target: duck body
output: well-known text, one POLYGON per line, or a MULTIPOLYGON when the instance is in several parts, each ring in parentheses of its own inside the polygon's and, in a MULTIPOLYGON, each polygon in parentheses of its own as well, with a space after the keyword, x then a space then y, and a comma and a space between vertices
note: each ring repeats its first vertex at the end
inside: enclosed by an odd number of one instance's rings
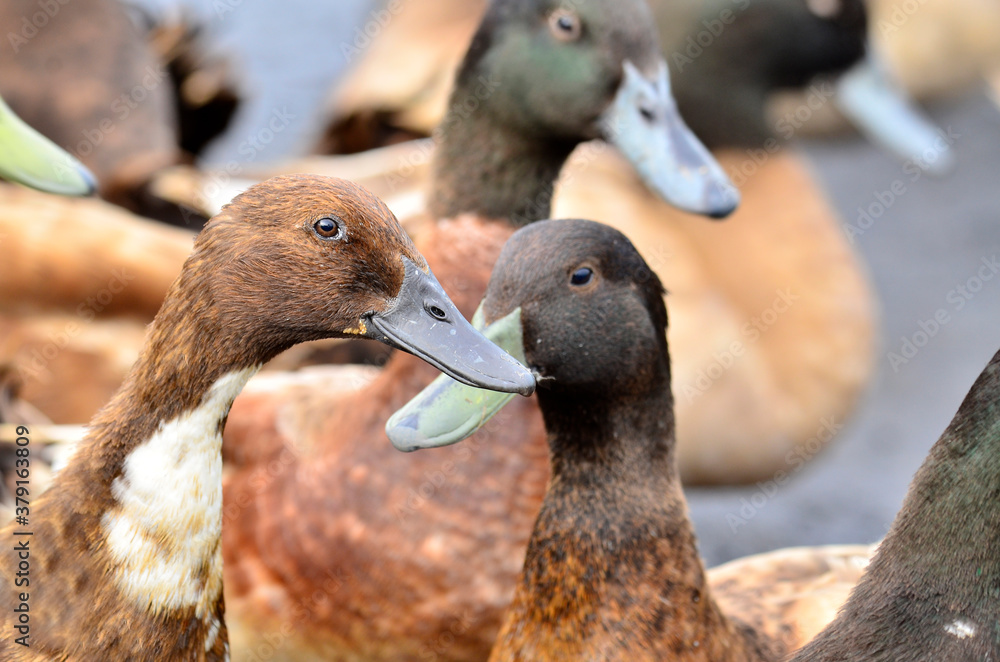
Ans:
MULTIPOLYGON (((430 650, 448 659, 481 659, 487 652, 513 584, 547 476, 541 420, 533 403, 517 403, 510 422, 533 446, 522 453, 497 453, 491 461, 472 471, 464 451, 450 464, 431 457, 402 458, 393 449, 360 451, 354 442, 384 438, 384 419, 429 382, 433 374, 400 355, 392 357, 379 377, 355 393, 340 392, 300 398, 301 391, 257 392, 234 406, 224 452, 238 469, 227 478, 226 500, 237 505, 224 528, 232 638, 243 651, 254 651, 278 635, 277 659, 323 656, 336 659, 393 659, 417 657, 430 650), (334 549, 345 576, 333 602, 316 606, 312 587, 334 569, 325 561, 334 549), (304 524, 271 537, 279 512, 298 512, 304 524), (304 626, 296 616, 303 608, 312 615, 304 626), (349 478, 341 486, 330 483, 332 474, 349 478)), ((471 313, 481 297, 500 248, 516 227, 546 217, 559 168, 574 146, 607 131, 603 118, 620 111, 641 118, 633 93, 646 88, 663 121, 636 123, 678 138, 681 153, 702 161, 679 196, 681 203, 716 215, 736 204, 725 178, 678 118, 672 116, 661 57, 644 3, 582 2, 568 10, 553 2, 496 2, 482 23, 460 72, 448 116, 442 124, 429 210, 436 219, 416 240, 458 306, 471 313)), ((661 195, 673 196, 678 163, 647 170, 661 195)), ((675 153, 665 147, 653 161, 675 153)), ((494 437, 507 437, 509 430, 496 430, 494 437)), ((646 141, 635 140, 640 153, 646 141)), ((647 161, 633 152, 631 160, 647 161)))
MULTIPOLYGON (((755 660, 779 659, 781 644, 722 614, 708 585, 686 509, 676 465, 673 409, 662 285, 626 238, 615 230, 591 221, 546 221, 522 229, 511 238, 501 254, 480 311, 485 325, 519 314, 524 360, 539 377, 538 400, 544 419, 552 467, 551 478, 527 550, 523 569, 490 660, 630 659, 755 660)), ((427 390, 435 409, 389 420, 390 438, 399 446, 398 428, 420 427, 420 419, 467 398, 466 391, 448 396, 432 387, 427 390)))
POLYGON ((228 660, 222 589, 222 431, 233 399, 264 362, 290 345, 312 338, 363 334, 414 351, 472 381, 510 380, 499 388, 530 388, 530 375, 467 326, 427 272, 425 264, 389 210, 373 196, 349 183, 309 175, 271 179, 241 195, 203 232, 154 323, 142 354, 119 392, 95 418, 70 463, 50 489, 19 514, 27 517, 0 530, 5 545, 29 550, 24 556, 4 555, 0 598, 5 603, 4 630, 25 626, 21 643, 4 637, 0 657, 12 660, 67 659, 228 660), (284 293, 261 315, 257 311, 276 287, 284 293), (30 602, 30 627, 13 609, 30 602), (411 334, 423 327, 437 327, 414 340, 411 334), (400 316, 417 325, 398 330, 400 316), (24 584, 13 581, 19 569, 26 574, 24 584))
POLYGON ((824 662, 858 660, 877 662, 893 660, 931 661, 988 660, 1000 656, 1000 511, 996 501, 1000 482, 1000 355, 996 354, 976 381, 958 411, 915 476, 901 510, 865 574, 834 622, 791 659, 795 661, 824 662))

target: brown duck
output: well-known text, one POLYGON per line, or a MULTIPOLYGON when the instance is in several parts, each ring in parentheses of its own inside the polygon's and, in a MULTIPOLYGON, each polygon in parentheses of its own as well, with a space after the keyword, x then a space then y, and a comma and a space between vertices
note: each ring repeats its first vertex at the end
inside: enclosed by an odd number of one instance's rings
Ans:
MULTIPOLYGON (((376 197, 345 181, 301 174, 268 180, 238 197, 205 228, 152 326, 140 358, 115 398, 92 420, 89 433, 49 490, 15 514, 24 518, 1 529, 2 557, 0 658, 7 660, 226 660, 230 654, 223 616, 221 436, 232 400, 263 363, 292 344, 316 338, 361 335, 410 351, 466 382, 530 393, 534 382, 529 372, 473 330, 451 303, 392 214, 376 197)), ((30 429, 22 428, 23 447, 30 449, 30 429)), ((30 473, 30 455, 16 470, 30 473)))
MULTIPOLYGON (((721 661, 776 660, 816 631, 805 622, 826 608, 826 620, 833 618, 828 592, 836 563, 858 552, 843 549, 789 553, 744 561, 741 574, 730 569, 711 583, 699 557, 678 474, 663 287, 626 237, 610 227, 588 221, 546 221, 518 231, 504 247, 476 320, 538 375, 538 398, 546 429, 553 472, 529 542, 522 572, 490 660, 688 660, 721 661), (760 583, 754 599, 748 600, 751 581, 760 583)), ((397 447, 407 451, 455 442, 480 427, 503 428, 509 419, 487 422, 505 400, 439 379, 389 421, 388 434, 397 447)), ((857 577, 848 572, 839 577, 841 585, 857 577)))

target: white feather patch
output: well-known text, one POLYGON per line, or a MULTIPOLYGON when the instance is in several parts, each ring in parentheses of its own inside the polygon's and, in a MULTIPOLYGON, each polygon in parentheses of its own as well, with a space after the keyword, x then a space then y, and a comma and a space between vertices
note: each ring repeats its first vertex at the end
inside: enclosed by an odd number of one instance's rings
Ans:
POLYGON ((199 406, 161 425, 149 440, 135 448, 125 460, 122 475, 112 483, 112 493, 120 507, 103 515, 102 526, 113 562, 111 570, 118 588, 141 608, 155 612, 194 606, 199 617, 205 617, 218 599, 222 586, 221 524, 222 520, 222 472, 220 423, 227 414, 233 401, 250 377, 258 371, 259 366, 232 372, 222 377, 208 390, 199 406))
POLYGON ((950 634, 960 639, 965 639, 975 636, 976 632, 976 628, 974 624, 963 620, 956 620, 955 622, 945 626, 945 631, 950 634))

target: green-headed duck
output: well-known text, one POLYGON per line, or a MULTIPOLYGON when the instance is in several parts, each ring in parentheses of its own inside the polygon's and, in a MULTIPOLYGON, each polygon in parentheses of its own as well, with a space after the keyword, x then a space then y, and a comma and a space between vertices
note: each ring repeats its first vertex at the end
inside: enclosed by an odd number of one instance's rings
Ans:
MULTIPOLYGON (((314 338, 362 335, 413 353, 464 382, 525 393, 533 391, 533 375, 473 329, 452 304, 391 212, 374 195, 346 181, 300 174, 268 180, 238 197, 206 226, 155 319, 140 357, 118 394, 91 422, 89 433, 49 490, 16 513, 21 518, 0 530, 5 550, 2 559, 0 657, 6 660, 225 660, 229 655, 222 594, 222 432, 232 400, 262 364, 287 347, 314 338)), ((23 429, 23 447, 30 448, 30 429, 23 429)), ((19 470, 30 473, 28 460, 19 470)))
POLYGON ((1000 659, 1000 351, 981 373, 950 423, 915 476, 901 510, 859 583, 833 623, 792 658, 790 662, 981 662, 1000 659))
MULTIPOLYGON (((229 467, 224 496, 231 506, 223 529, 231 635, 243 651, 252 651, 278 636, 277 656, 357 656, 380 659, 414 656, 442 636, 453 637, 457 623, 469 618, 449 656, 485 656, 514 581, 548 473, 542 424, 535 404, 526 401, 512 435, 519 447, 442 471, 440 457, 401 457, 389 447, 360 449, 354 445, 384 439, 384 419, 434 378, 434 373, 398 352, 374 381, 353 392, 311 387, 249 392, 234 405, 223 451, 229 467), (329 582, 337 578, 317 604, 315 588, 329 582), (279 512, 298 512, 294 522, 279 520, 279 512), (430 475, 432 500, 420 501, 430 475)), ((461 67, 436 150, 430 210, 436 219, 417 238, 417 244, 460 309, 471 313, 482 296, 499 249, 517 227, 548 216, 553 185, 566 158, 578 143, 602 136, 618 145, 649 186, 674 204, 713 216, 730 213, 739 199, 710 156, 683 125, 670 96, 667 71, 645 0, 582 0, 571 5, 553 0, 499 0, 491 5, 461 67)))
MULTIPOLYGON (((546 427, 552 473, 510 607, 490 660, 776 660, 817 630, 813 622, 823 610, 828 623, 859 573, 834 567, 856 554, 855 550, 825 549, 747 560, 735 581, 730 569, 717 582, 709 580, 699 557, 678 474, 670 363, 666 338, 667 315, 660 281, 625 236, 613 228, 589 221, 563 220, 540 223, 518 231, 503 248, 475 323, 532 369, 538 380, 538 399, 546 427), (751 584, 758 581, 757 603, 745 598, 751 584), (838 581, 840 601, 830 601, 831 581, 838 581), (824 590, 815 598, 809 593, 819 585, 824 590)), ((401 451, 455 443, 486 423, 508 399, 439 379, 388 421, 388 436, 401 451)))
POLYGON ((715 0, 707 3, 686 3, 687 15, 665 1, 656 5, 661 26, 673 23, 677 32, 664 48, 673 67, 674 90, 682 111, 741 190, 742 204, 725 227, 713 228, 654 200, 610 152, 571 164, 556 196, 554 216, 602 219, 627 234, 672 293, 668 305, 674 314, 668 340, 676 350, 673 374, 682 478, 688 483, 749 483, 771 477, 803 453, 802 445, 832 438, 817 422, 847 420, 872 375, 877 344, 878 306, 850 235, 792 140, 817 107, 844 99, 872 99, 860 105, 873 112, 872 131, 908 126, 909 132, 883 134, 899 151, 920 150, 932 130, 888 85, 875 85, 867 44, 868 22, 862 1, 750 0, 734 3, 715 0), (766 102, 782 90, 807 87, 812 100, 789 117, 770 118, 766 102), (734 416, 718 417, 719 410, 734 412, 734 416))

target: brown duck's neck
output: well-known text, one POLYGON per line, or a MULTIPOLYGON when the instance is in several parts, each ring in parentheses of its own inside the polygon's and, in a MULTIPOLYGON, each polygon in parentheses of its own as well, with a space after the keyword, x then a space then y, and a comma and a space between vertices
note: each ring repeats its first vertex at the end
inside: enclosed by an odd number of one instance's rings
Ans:
POLYGON ((438 145, 434 158, 430 210, 435 218, 450 218, 462 213, 472 213, 495 219, 506 219, 515 227, 521 227, 532 222, 549 218, 554 185, 563 166, 578 142, 574 140, 555 140, 542 134, 532 135, 506 124, 495 116, 486 104, 470 110, 460 101, 465 97, 456 92, 450 109, 437 133, 438 145))
POLYGON ((91 437, 106 440, 105 449, 118 456, 147 441, 162 425, 201 408, 209 398, 219 407, 219 433, 234 398, 250 376, 287 344, 282 342, 268 342, 214 305, 211 297, 194 285, 199 280, 194 275, 185 273, 174 285, 150 328, 143 350, 118 393, 93 420, 91 437))
POLYGON ((674 456, 673 400, 666 388, 659 393, 629 404, 554 395, 540 389, 539 398, 548 431, 553 465, 552 478, 528 548, 521 581, 492 660, 511 659, 530 650, 544 658, 557 659, 562 656, 628 659, 637 651, 652 651, 681 660, 765 660, 761 646, 723 616, 710 595, 682 491, 674 456))

